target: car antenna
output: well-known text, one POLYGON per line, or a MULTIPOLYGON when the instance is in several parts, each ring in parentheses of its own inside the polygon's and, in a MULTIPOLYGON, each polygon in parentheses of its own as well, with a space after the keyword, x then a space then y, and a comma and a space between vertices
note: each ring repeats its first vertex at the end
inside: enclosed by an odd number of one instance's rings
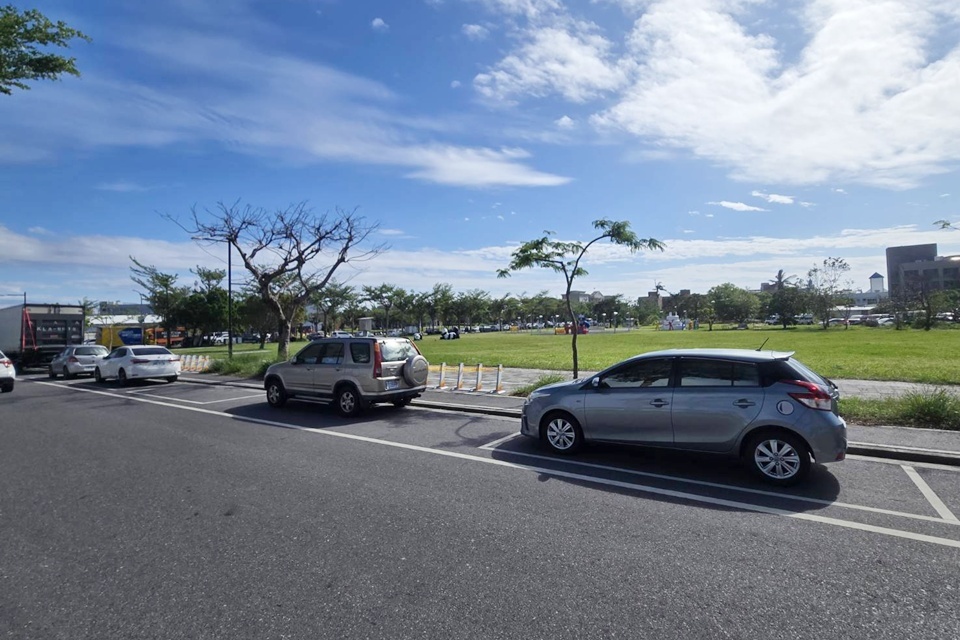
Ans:
POLYGON ((769 339, 769 337, 767 337, 761 345, 757 349, 758 352, 762 350, 763 346, 765 346, 765 345, 769 339))

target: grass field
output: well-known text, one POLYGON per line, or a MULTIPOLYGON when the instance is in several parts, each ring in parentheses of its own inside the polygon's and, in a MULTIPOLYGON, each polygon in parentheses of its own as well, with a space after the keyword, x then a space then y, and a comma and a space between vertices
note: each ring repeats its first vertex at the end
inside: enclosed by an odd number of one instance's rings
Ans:
MULTIPOLYGON (((895 380, 936 384, 960 384, 960 330, 948 329, 923 330, 861 327, 823 329, 809 326, 786 329, 765 326, 746 330, 723 329, 688 331, 657 331, 647 328, 628 331, 599 331, 577 337, 581 371, 598 370, 632 355, 660 349, 698 347, 743 348, 758 349, 765 341, 764 350, 794 351, 799 359, 827 377, 844 379, 895 380)), ((459 340, 443 341, 437 336, 426 336, 417 344, 429 361, 486 365, 570 371, 572 367, 570 341, 572 336, 553 334, 545 330, 539 333, 535 331, 464 334, 459 340)), ((244 371, 255 372, 261 360, 276 360, 276 344, 270 344, 261 352, 256 345, 235 345, 235 358, 244 371)), ((182 353, 203 353, 214 359, 224 359, 227 353, 226 347, 210 347, 199 349, 183 349, 182 353)), ((303 347, 302 343, 291 343, 291 354, 303 347)))

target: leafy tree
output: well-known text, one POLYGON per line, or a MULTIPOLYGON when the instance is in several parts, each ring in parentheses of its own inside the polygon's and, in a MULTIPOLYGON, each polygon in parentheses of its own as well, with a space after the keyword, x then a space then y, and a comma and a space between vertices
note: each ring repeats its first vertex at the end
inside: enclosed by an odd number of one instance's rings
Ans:
POLYGON ((722 322, 745 322, 757 312, 759 305, 757 297, 748 291, 731 283, 725 283, 711 288, 707 294, 718 320, 722 322))
POLYGON ((81 75, 75 64, 75 58, 68 58, 48 52, 41 48, 49 46, 67 47, 70 40, 77 38, 90 42, 90 38, 76 29, 71 28, 61 21, 54 23, 36 9, 20 12, 12 5, 0 6, 0 93, 11 95, 14 88, 25 90, 31 89, 25 81, 58 79, 62 74, 81 75))
POLYGON ((795 286, 789 285, 775 291, 771 296, 768 309, 773 314, 777 314, 782 327, 786 329, 788 325, 794 322, 796 316, 805 312, 809 302, 809 298, 804 291, 795 286))
POLYGON ((951 319, 955 322, 960 321, 960 290, 956 289, 939 290, 931 295, 931 301, 935 313, 943 312, 951 314, 951 319))
POLYGON ((190 291, 188 287, 176 287, 177 275, 161 273, 154 265, 144 265, 131 256, 129 257, 135 266, 131 267, 131 279, 144 290, 143 294, 155 314, 161 318, 166 334, 167 346, 172 344, 170 339, 171 331, 182 323, 183 302, 189 295, 190 291))
POLYGON ((698 326, 701 321, 706 321, 710 330, 712 330, 712 326, 714 319, 714 311, 712 305, 708 296, 701 294, 691 294, 688 299, 686 304, 687 314, 689 318, 695 321, 698 326))
POLYGON ((191 209, 191 220, 186 226, 167 216, 193 237, 198 236, 212 242, 229 242, 251 276, 251 284, 276 316, 278 324, 278 357, 283 360, 288 357, 292 326, 308 300, 328 285, 338 268, 347 263, 371 259, 386 250, 382 244, 364 250, 360 249, 378 225, 366 223, 356 212, 337 209, 333 215, 325 214, 317 216, 304 202, 271 212, 259 207, 219 204, 215 211, 191 209))
POLYGON ((384 310, 384 316, 383 329, 390 329, 389 319, 390 315, 390 310, 399 304, 403 304, 406 291, 402 288, 384 283, 378 286, 362 286, 362 299, 373 303, 384 310))
MULTIPOLYGON (((631 252, 647 249, 652 250, 663 250, 664 246, 659 240, 639 238, 631 229, 628 221, 612 221, 605 218, 593 222, 594 228, 600 231, 599 235, 585 244, 580 242, 564 242, 551 239, 552 232, 546 231, 544 236, 524 243, 512 254, 512 262, 504 269, 498 270, 498 277, 508 277, 512 272, 532 267, 538 267, 550 269, 564 276, 565 284, 564 298, 566 302, 568 318, 575 328, 578 324, 573 305, 570 300, 570 292, 576 278, 588 273, 580 264, 589 248, 599 241, 608 240, 614 244, 627 247, 631 252)), ((574 380, 579 377, 577 342, 578 330, 573 330, 571 343, 574 380)))
POLYGON ((829 257, 822 262, 822 266, 815 266, 808 273, 809 283, 811 295, 810 304, 815 317, 819 318, 824 329, 828 328, 832 310, 844 299, 839 293, 843 277, 850 269, 849 265, 841 258, 829 257))
POLYGON ((322 313, 322 325, 324 330, 328 332, 334 327, 337 318, 347 306, 357 298, 357 294, 352 286, 335 281, 331 281, 328 285, 314 294, 311 299, 317 314, 314 318, 315 324, 321 324, 320 318, 322 313))
POLYGON ((428 312, 431 319, 431 328, 435 328, 439 320, 445 320, 444 316, 452 304, 454 297, 452 286, 446 283, 439 283, 434 285, 432 290, 427 297, 428 312))

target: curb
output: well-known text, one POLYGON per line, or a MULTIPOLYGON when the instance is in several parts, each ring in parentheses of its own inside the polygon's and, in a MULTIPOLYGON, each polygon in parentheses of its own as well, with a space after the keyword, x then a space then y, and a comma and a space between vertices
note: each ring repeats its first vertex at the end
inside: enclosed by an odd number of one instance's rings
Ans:
MULTIPOLYGON (((895 460, 954 466, 960 467, 960 452, 956 452, 856 442, 848 442, 847 454, 895 460)), ((441 402, 418 398, 412 401, 411 406, 519 419, 521 415, 521 410, 486 406, 441 402)), ((184 382, 214 386, 226 386, 262 390, 262 384, 255 382, 248 382, 240 380, 204 380, 181 376, 180 380, 184 382)))

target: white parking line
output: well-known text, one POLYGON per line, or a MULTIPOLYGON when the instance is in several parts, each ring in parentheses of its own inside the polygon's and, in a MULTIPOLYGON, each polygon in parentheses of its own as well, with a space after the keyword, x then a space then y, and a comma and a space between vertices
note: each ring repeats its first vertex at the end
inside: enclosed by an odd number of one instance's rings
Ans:
POLYGON ((260 393, 238 397, 233 397, 216 400, 202 401, 191 400, 180 398, 173 398, 165 396, 142 392, 136 392, 138 397, 148 397, 171 401, 171 402, 186 403, 201 406, 225 402, 242 400, 256 398, 262 398, 264 394, 260 393))
MULTIPOLYGON (((456 452, 384 440, 342 432, 300 426, 274 421, 234 415, 210 409, 173 404, 134 396, 127 399, 149 404, 225 418, 229 420, 309 432, 325 436, 334 437, 484 464, 600 485, 609 486, 636 492, 669 497, 699 503, 764 514, 781 516, 823 524, 960 549, 960 540, 956 540, 807 513, 798 513, 781 509, 650 486, 602 478, 544 467, 522 464, 456 452)), ((57 385, 53 383, 38 382, 38 384, 55 386, 76 391, 118 398, 110 392, 57 385)))
POLYGON ((491 450, 504 443, 515 438, 520 437, 521 434, 517 433, 512 433, 503 437, 491 442, 484 445, 479 446, 478 448, 484 450, 491 450))
POLYGON ((901 467, 916 485, 920 491, 941 517, 945 521, 957 524, 960 524, 960 520, 951 512, 937 495, 921 477, 913 467, 908 465, 901 465, 901 467))

